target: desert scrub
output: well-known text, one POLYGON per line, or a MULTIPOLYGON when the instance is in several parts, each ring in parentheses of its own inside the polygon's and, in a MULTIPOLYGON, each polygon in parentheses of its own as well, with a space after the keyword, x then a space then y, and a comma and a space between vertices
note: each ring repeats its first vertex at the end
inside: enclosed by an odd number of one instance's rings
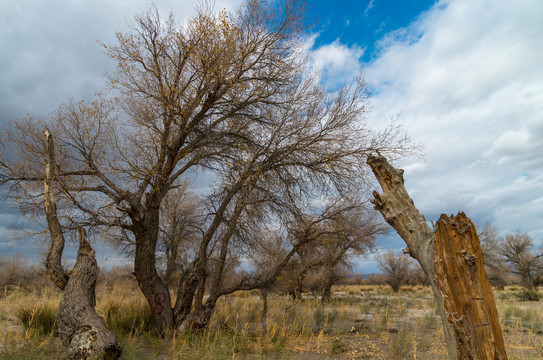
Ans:
POLYGON ((540 295, 537 290, 529 289, 522 289, 517 295, 520 301, 527 301, 534 302, 539 301, 540 297, 540 295))
POLYGON ((333 340, 331 350, 331 354, 337 355, 345 352, 348 350, 347 345, 341 341, 342 340, 338 337, 337 337, 333 340))
POLYGON ((543 315, 539 306, 538 305, 534 306, 514 305, 506 305, 502 310, 503 318, 502 322, 506 325, 521 328, 526 328, 534 330, 543 330, 543 315))
POLYGON ((389 348, 390 354, 392 359, 402 359, 409 355, 413 346, 413 341, 412 337, 411 332, 404 328, 401 328, 398 332, 391 335, 389 342, 389 348))

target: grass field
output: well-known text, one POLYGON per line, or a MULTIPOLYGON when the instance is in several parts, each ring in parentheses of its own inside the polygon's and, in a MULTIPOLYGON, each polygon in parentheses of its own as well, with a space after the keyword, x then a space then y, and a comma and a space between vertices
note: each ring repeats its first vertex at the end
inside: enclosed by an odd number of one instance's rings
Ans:
MULTIPOLYGON (((143 297, 133 282, 107 286, 102 283, 97 289, 97 309, 123 345, 123 359, 370 359, 447 359, 440 320, 435 313, 431 290, 424 287, 405 287, 396 295, 384 286, 338 286, 334 288, 332 302, 325 306, 308 294, 303 302, 294 302, 286 296, 275 295, 269 298, 269 312, 263 315, 261 299, 254 292, 240 292, 224 298, 220 302, 208 329, 202 333, 181 335, 166 339, 157 339, 150 336, 150 314, 143 297)), ((62 293, 51 288, 45 288, 40 291, 11 288, 0 293, 0 359, 56 359, 61 357, 63 349, 56 333, 55 313, 62 293)), ((522 289, 511 287, 495 294, 509 359, 543 359, 543 308, 539 302, 519 302, 516 296, 522 289)))

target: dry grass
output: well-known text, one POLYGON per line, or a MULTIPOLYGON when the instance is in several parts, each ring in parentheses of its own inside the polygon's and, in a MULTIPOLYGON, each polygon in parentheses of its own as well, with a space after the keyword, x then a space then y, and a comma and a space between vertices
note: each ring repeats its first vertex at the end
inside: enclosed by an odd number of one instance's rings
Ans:
MULTIPOLYGON (((324 307, 318 299, 307 295, 305 301, 293 303, 287 296, 270 296, 268 314, 262 314, 262 302, 254 292, 239 292, 220 300, 208 330, 201 333, 181 335, 166 340, 150 337, 150 314, 144 298, 133 284, 119 284, 107 287, 102 286, 97 289, 97 309, 123 344, 123 359, 181 358, 186 359, 380 359, 447 359, 439 318, 434 313, 434 304, 430 289, 422 287, 405 287, 396 295, 385 286, 339 286, 335 288, 332 302, 324 307)), ((0 359, 57 359, 62 353, 62 348, 57 336, 54 317, 62 292, 46 288, 38 292, 18 289, 0 294, 0 359)), ((540 303, 520 302, 512 294, 518 289, 509 289, 496 293, 499 314, 503 326, 509 358, 518 360, 539 359, 543 358, 543 312, 540 303)))

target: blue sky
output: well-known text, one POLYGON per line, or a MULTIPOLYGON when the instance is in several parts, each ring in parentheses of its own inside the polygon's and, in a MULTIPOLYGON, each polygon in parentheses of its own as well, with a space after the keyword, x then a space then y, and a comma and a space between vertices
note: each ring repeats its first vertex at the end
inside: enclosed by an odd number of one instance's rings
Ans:
MULTIPOLYGON (((396 165, 405 169, 406 187, 426 219, 435 221, 441 213, 452 214, 462 210, 478 224, 489 218, 504 233, 520 230, 529 233, 539 245, 543 240, 543 58, 543 2, 539 0, 442 0, 438 1, 418 0, 404 1, 382 0, 328 1, 308 1, 310 19, 318 22, 306 38, 308 57, 327 85, 345 81, 362 72, 371 90, 371 107, 368 123, 377 129, 397 117, 412 138, 424 146, 424 157, 402 159, 396 165)), ((29 114, 40 116, 50 113, 61 101, 88 97, 105 85, 104 74, 114 67, 96 41, 114 43, 116 31, 126 31, 133 15, 145 9, 148 0, 91 1, 39 0, 0 1, 0 127, 10 120, 29 114)), ((37 260, 39 245, 14 239, 10 227, 15 211, 0 203, 0 254, 6 256, 20 252, 37 260)), ((193 16, 196 1, 157 0, 156 5, 165 14, 172 9, 179 18, 193 16)), ((122 260, 103 247, 98 250, 100 265, 110 266, 122 260)), ((397 236, 392 235, 378 241, 381 248, 400 249, 403 244, 397 236)), ((372 272, 376 264, 370 259, 358 262, 358 271, 372 272)), ((233 9, 241 0, 216 0, 217 8, 233 9)))
POLYGON ((376 43, 387 33, 407 26, 414 21, 421 13, 430 9, 437 2, 433 0, 414 0, 406 1, 384 0, 367 0, 359 1, 340 0, 336 1, 314 1, 308 2, 309 16, 317 21, 313 31, 319 34, 315 43, 317 47, 338 41, 345 45, 359 47, 364 51, 360 59, 365 62, 371 60, 376 54, 376 43))

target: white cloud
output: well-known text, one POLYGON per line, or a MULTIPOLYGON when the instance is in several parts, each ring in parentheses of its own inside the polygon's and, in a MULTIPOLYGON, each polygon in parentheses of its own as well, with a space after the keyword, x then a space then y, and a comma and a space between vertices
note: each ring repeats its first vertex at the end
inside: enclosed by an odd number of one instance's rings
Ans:
POLYGON ((525 230, 541 241, 543 224, 540 208, 531 199, 543 197, 543 68, 540 63, 543 55, 543 2, 535 0, 495 1, 448 0, 440 2, 407 28, 388 34, 380 43, 380 55, 363 69, 366 79, 372 88, 372 119, 376 124, 399 113, 410 135, 425 145, 426 168, 421 167, 412 159, 405 160, 406 184, 420 210, 431 220, 442 212, 453 213, 463 210, 477 222, 489 217, 504 231, 525 230))
MULTIPOLYGON (((36 0, 14 1, 0 0, 0 48, 0 109, 0 123, 24 116, 28 113, 36 116, 45 115, 54 110, 59 102, 72 98, 76 99, 87 98, 105 86, 104 74, 112 70, 116 64, 106 57, 98 41, 106 43, 116 43, 115 33, 128 31, 129 25, 135 16, 145 11, 152 2, 145 0, 126 0, 116 1, 100 0, 90 1, 36 0)), ((179 21, 195 14, 197 3, 191 0, 155 0, 155 4, 164 19, 171 10, 179 21)), ((223 8, 234 9, 242 0, 216 0, 216 8, 223 8)))
POLYGON ((405 176, 410 176, 410 175, 415 173, 424 171, 427 167, 427 165, 426 163, 418 162, 414 162, 414 163, 407 165, 403 166, 403 168, 405 172, 405 176))
POLYGON ((370 0, 370 1, 365 9, 364 14, 366 16, 368 16, 369 12, 373 7, 374 5, 374 1, 376 0, 370 0))
POLYGON ((364 49, 357 46, 348 46, 337 40, 332 43, 324 45, 314 49, 311 49, 318 35, 315 35, 308 39, 307 49, 309 53, 309 57, 315 71, 321 74, 322 79, 329 85, 332 85, 346 81, 352 78, 352 73, 360 73, 362 66, 360 60, 364 53, 364 49))
POLYGON ((324 70, 325 69, 331 72, 343 72, 341 71, 351 72, 360 68, 359 58, 363 55, 363 50, 358 47, 349 47, 340 43, 338 39, 330 44, 324 45, 316 49, 313 53, 313 59, 315 67, 320 70, 324 70))

